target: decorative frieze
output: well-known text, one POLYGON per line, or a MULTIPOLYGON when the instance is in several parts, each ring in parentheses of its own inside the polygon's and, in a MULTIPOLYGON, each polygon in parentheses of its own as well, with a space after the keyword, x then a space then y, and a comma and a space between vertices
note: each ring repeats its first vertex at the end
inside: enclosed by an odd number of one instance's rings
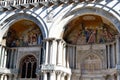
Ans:
MULTIPOLYGON (((75 3, 84 3, 82 2, 87 3, 100 2, 104 0, 46 0, 48 1, 44 0, 30 0, 32 1, 26 0, 11 0, 13 1, 7 0, 3 0, 5 1, 0 1, 0 7, 1 5, 0 10, 1 11, 13 10, 20 9, 31 8, 39 6, 43 5, 41 6, 47 6, 45 7, 51 6, 51 2, 52 4, 53 5, 65 4, 68 3, 66 4, 75 3)), ((109 2, 111 1, 113 0, 109 0, 109 2)))
POLYGON ((18 70, 16 69, 10 69, 4 68, 0 68, 0 74, 18 74, 18 70))
POLYGON ((71 69, 61 66, 51 65, 53 64, 49 64, 47 65, 42 65, 41 70, 43 72, 53 72, 54 71, 58 73, 60 72, 64 72, 70 74, 71 74, 71 69))

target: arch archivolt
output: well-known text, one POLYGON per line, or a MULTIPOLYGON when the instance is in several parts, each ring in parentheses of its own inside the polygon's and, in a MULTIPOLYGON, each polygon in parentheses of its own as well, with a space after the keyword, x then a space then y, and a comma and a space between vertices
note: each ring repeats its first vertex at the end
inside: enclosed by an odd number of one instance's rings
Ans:
MULTIPOLYGON (((68 23, 76 18, 76 17, 81 16, 87 14, 92 14, 100 16, 106 19, 113 24, 118 31, 119 33, 120 31, 120 19, 118 18, 120 15, 117 11, 114 10, 116 9, 113 9, 106 5, 102 7, 102 4, 98 4, 94 3, 96 4, 92 3, 94 4, 83 4, 83 6, 77 5, 74 7, 72 6, 71 10, 67 12, 66 13, 66 14, 61 13, 61 14, 60 16, 52 26, 52 28, 50 30, 50 34, 49 36, 60 38, 62 38, 64 33, 65 27, 68 23), (54 32, 56 34, 51 34, 54 32)), ((117 6, 116 4, 115 6, 117 6)))
POLYGON ((35 23, 36 24, 37 24, 41 31, 44 38, 46 38, 48 34, 48 30, 46 25, 44 21, 41 17, 36 14, 31 13, 33 14, 27 13, 10 13, 10 14, 5 16, 3 20, 1 21, 1 25, 0 32, 2 32, 0 37, 2 38, 7 31, 10 27, 12 25, 16 22, 22 20, 22 19, 29 20, 35 23))

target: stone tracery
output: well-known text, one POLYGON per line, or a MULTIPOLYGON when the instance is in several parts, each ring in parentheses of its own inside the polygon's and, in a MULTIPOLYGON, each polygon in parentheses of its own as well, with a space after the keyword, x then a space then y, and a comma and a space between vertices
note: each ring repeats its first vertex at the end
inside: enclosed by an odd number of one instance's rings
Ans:
POLYGON ((91 73, 94 73, 94 71, 98 71, 102 69, 102 63, 99 57, 93 54, 86 56, 83 61, 81 65, 82 70, 83 74, 85 72, 91 73))

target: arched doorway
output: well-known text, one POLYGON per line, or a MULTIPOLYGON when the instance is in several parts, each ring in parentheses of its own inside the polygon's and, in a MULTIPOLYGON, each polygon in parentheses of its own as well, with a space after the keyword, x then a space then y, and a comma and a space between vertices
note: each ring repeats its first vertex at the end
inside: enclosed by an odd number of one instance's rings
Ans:
POLYGON ((100 71, 110 68, 112 68, 113 64, 115 66, 116 57, 115 59, 116 53, 114 49, 113 51, 113 47, 115 49, 115 41, 116 40, 115 37, 118 33, 118 31, 115 27, 110 21, 103 17, 98 15, 92 14, 86 14, 79 16, 70 21, 65 27, 64 36, 63 34, 63 39, 68 43, 67 45, 69 56, 69 64, 71 68, 73 71, 72 78, 73 80, 77 78, 80 80, 99 80, 103 79, 103 73, 100 71), (111 48, 111 44, 112 42, 112 46, 111 48), (89 56, 85 56, 85 55, 89 54, 87 55, 89 56), (114 58, 114 59, 112 58, 113 56, 114 58), (94 52, 94 56, 93 54, 94 52), (106 45, 107 44, 109 45, 106 45), (100 55, 97 55, 98 54, 100 55), (83 57, 84 56, 84 59, 83 57), (78 76, 75 76, 76 75, 78 76))
POLYGON ((20 78, 29 78, 27 79, 32 78, 36 78, 36 72, 37 62, 36 58, 32 55, 28 55, 26 56, 21 60, 20 65, 20 78))

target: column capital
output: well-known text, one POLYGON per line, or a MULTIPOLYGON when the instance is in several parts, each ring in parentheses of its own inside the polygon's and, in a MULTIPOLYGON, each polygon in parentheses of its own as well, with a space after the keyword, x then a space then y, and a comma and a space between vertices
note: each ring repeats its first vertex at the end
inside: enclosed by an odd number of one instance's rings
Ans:
POLYGON ((60 42, 61 40, 61 43, 67 43, 62 39, 56 39, 57 42, 60 42))
POLYGON ((64 72, 60 71, 56 71, 57 76, 58 75, 60 75, 64 72))
POLYGON ((67 75, 68 74, 64 72, 60 75, 62 76, 63 76, 63 77, 67 75))
POLYGON ((119 69, 115 72, 118 72, 116 73, 120 75, 120 69, 119 69))

